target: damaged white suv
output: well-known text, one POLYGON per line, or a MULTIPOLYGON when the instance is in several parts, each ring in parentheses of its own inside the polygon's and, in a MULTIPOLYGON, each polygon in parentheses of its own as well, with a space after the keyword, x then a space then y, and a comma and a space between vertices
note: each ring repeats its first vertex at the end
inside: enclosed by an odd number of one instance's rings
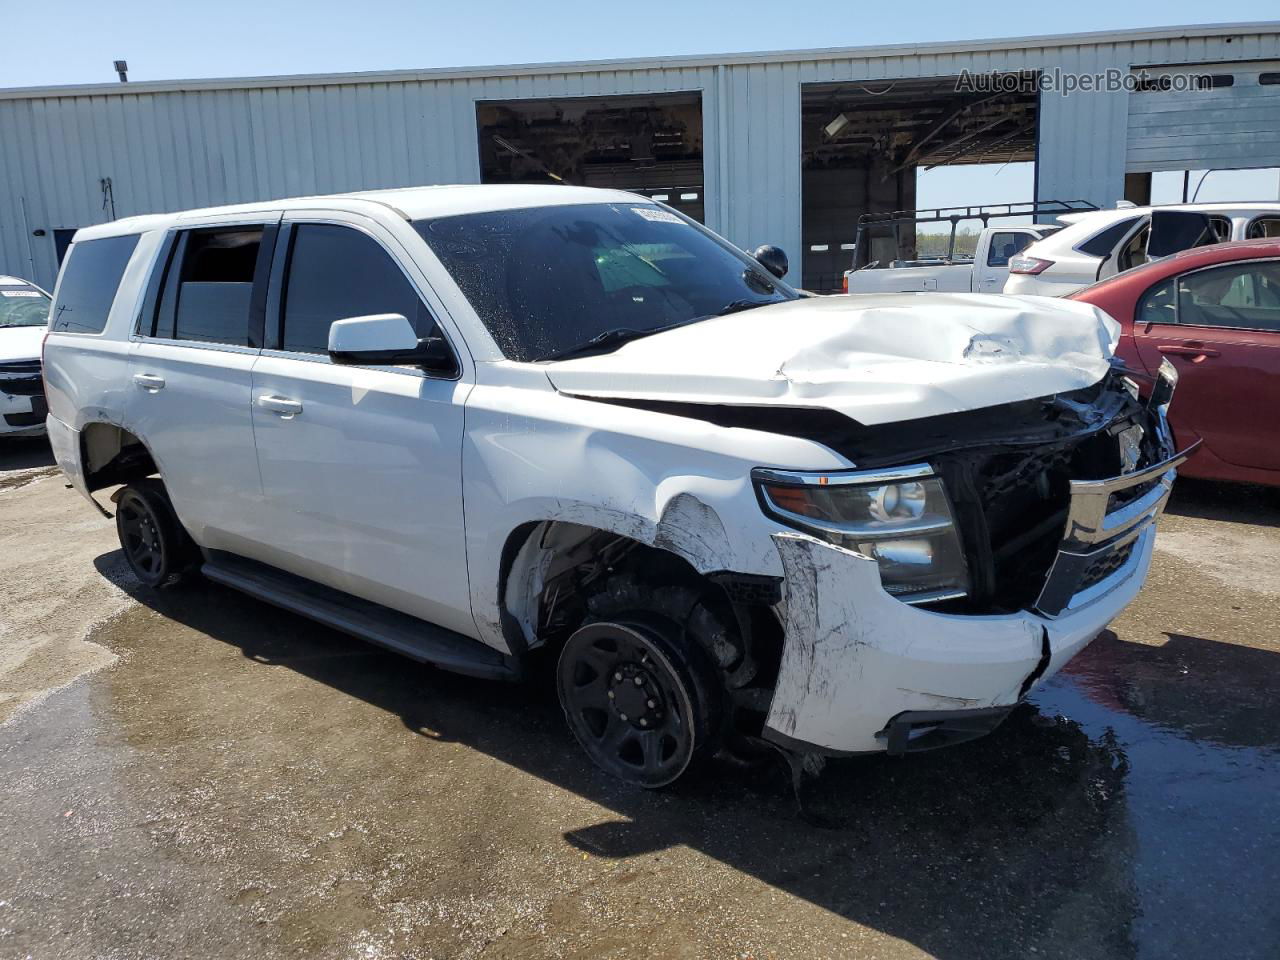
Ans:
POLYGON ((781 280, 777 256, 753 259, 679 213, 632 194, 565 187, 464 186, 300 199, 126 220, 78 231, 59 281, 45 356, 50 438, 62 470, 85 495, 110 486, 125 555, 143 583, 160 586, 195 572, 424 661, 476 676, 516 679, 549 657, 571 731, 598 766, 639 786, 662 787, 717 751, 758 749, 762 738, 791 751, 832 754, 923 749, 980 735, 1088 643, 1140 590, 1177 462, 1163 418, 1173 381, 1161 379, 1146 402, 1111 358, 1119 327, 1094 307, 1070 302, 971 295, 802 298, 781 280))

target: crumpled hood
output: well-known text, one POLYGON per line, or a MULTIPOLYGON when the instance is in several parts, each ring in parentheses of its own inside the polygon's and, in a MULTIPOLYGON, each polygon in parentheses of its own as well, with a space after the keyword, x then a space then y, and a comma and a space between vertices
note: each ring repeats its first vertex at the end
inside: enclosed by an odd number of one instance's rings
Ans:
POLYGON ((0 363, 11 361, 37 359, 41 357, 42 342, 47 330, 45 326, 35 327, 0 327, 0 363))
POLYGON ((962 294, 897 294, 816 297, 759 308, 686 326, 628 343, 613 353, 547 364, 546 371, 556 389, 577 396, 753 406, 770 405, 831 408, 869 426, 986 407, 1088 387, 1105 376, 1120 333, 1120 326, 1101 310, 1088 304, 1042 297, 962 294))

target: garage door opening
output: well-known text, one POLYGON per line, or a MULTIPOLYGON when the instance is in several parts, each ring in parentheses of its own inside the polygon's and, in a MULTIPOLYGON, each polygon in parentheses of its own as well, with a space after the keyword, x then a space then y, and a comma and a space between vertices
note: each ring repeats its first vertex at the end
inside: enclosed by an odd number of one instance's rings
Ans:
MULTIPOLYGON (((807 85, 802 86, 802 255, 804 288, 826 294, 840 290, 843 272, 851 266, 858 218, 863 214, 916 209, 917 172, 942 166, 1035 162, 1036 158, 1038 99, 1035 73, 1003 76, 999 81, 976 90, 957 76, 807 85)), ((898 238, 889 240, 897 249, 880 251, 880 259, 912 260, 917 257, 915 233, 903 230, 898 238)), ((962 201, 967 205, 990 203, 994 199, 976 195, 962 201)))
POLYGON ((699 92, 660 95, 485 101, 476 104, 482 179, 483 183, 561 183, 635 191, 670 205, 699 221, 704 221, 702 107, 699 92))

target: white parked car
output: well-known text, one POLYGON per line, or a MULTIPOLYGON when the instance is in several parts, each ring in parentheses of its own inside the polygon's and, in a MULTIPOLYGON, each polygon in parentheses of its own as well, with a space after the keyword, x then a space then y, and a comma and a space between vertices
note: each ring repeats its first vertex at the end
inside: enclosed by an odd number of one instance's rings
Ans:
POLYGON ((1005 294, 1063 296, 1152 260, 1197 246, 1219 242, 1280 236, 1280 203, 1203 203, 1152 207, 1128 206, 1093 212, 1063 215, 1056 218, 1067 226, 1044 239, 1031 244, 1010 262, 1008 278, 1003 287, 1005 294))
POLYGON ((0 437, 32 436, 44 434, 46 412, 41 371, 41 348, 47 327, 51 297, 42 289, 24 279, 0 275, 0 437))
POLYGON ((110 486, 124 554, 144 585, 163 586, 198 569, 207 577, 412 656, 465 674, 513 679, 550 657, 570 730, 600 768, 645 788, 666 785, 718 750, 758 749, 761 736, 788 749, 834 754, 922 749, 981 735, 1093 638, 1140 590, 1177 462, 1163 419, 1172 383, 1163 379, 1147 405, 1111 362, 1119 327, 1090 305, 966 295, 805 298, 742 252, 679 213, 632 194, 570 187, 464 186, 310 198, 125 220, 78 231, 60 277, 46 352, 50 439, 65 475, 86 496, 110 486))

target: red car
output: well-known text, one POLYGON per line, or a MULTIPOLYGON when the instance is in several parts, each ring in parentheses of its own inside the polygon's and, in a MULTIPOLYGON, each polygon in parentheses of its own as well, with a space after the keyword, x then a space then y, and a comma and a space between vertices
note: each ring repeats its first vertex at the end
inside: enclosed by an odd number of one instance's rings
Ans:
POLYGON ((1070 298, 1099 306, 1123 326, 1117 353, 1132 368, 1154 376, 1163 358, 1168 358, 1180 373, 1176 397, 1170 408, 1170 421, 1179 450, 1202 438, 1200 450, 1179 470, 1181 474, 1228 481, 1280 485, 1280 239, 1269 239, 1218 244, 1189 250, 1142 266, 1072 294, 1070 298))

